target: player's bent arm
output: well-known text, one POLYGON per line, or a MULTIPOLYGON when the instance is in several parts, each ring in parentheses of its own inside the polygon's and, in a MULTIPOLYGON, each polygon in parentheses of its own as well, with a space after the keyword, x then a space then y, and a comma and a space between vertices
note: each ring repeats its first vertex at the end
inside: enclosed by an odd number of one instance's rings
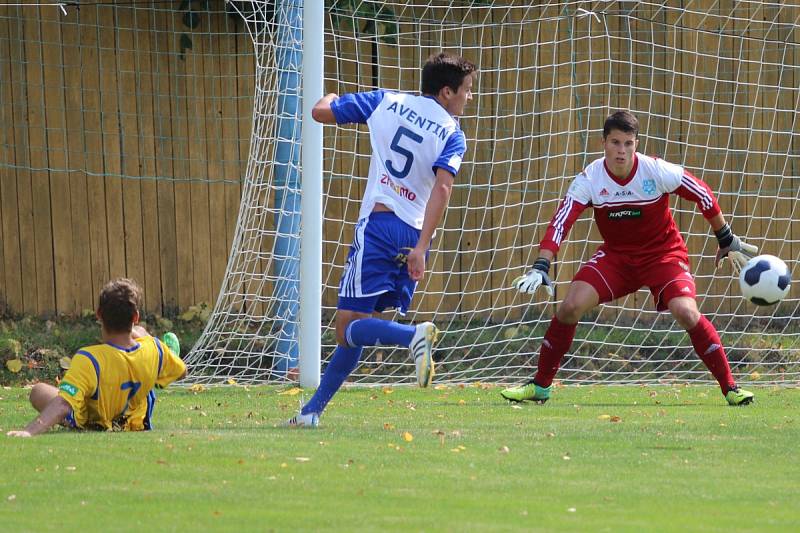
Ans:
POLYGON ((71 407, 69 403, 58 395, 52 399, 41 413, 22 430, 18 431, 10 431, 6 434, 9 436, 28 437, 37 435, 46 431, 63 420, 69 414, 71 407))
POLYGON ((718 241, 718 250, 716 254, 715 263, 717 268, 726 257, 729 260, 735 274, 738 274, 750 258, 755 257, 758 253, 758 247, 743 241, 736 235, 732 231, 731 227, 725 220, 721 212, 708 219, 718 241))
POLYGON ((334 100, 338 99, 338 95, 334 93, 329 93, 323 97, 316 103, 312 109, 312 118, 316 121, 325 124, 336 124, 337 122, 332 109, 331 108, 331 104, 334 100))
POLYGON ((425 255, 430 245, 434 233, 439 224, 448 205, 452 190, 455 175, 445 169, 437 167, 436 172, 436 180, 427 203, 423 220, 423 224, 417 244, 408 255, 408 268, 410 277, 417 282, 424 276, 425 264, 425 255))

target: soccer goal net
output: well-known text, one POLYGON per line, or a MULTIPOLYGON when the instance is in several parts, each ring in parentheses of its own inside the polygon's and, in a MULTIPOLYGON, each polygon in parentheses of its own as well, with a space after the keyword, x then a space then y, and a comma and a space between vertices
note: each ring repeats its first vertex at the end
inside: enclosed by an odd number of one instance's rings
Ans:
MULTIPOLYGON (((575 272, 601 242, 588 209, 573 228, 554 265, 555 299, 523 297, 508 287, 537 258, 536 246, 574 175, 602 153, 600 139, 603 120, 614 109, 629 109, 641 120, 640 151, 682 165, 710 185, 735 232, 788 264, 796 279, 789 296, 778 306, 759 308, 744 301, 729 267, 714 270, 715 237, 694 204, 673 198, 674 216, 689 248, 700 309, 719 329, 735 376, 742 381, 797 384, 800 377, 800 294, 797 281, 800 250, 800 145, 798 125, 800 70, 800 8, 778 2, 690 0, 677 7, 662 1, 554 1, 406 0, 398 1, 327 0, 324 12, 324 92, 343 93, 376 89, 419 91, 421 65, 429 55, 446 49, 475 61, 480 70, 461 123, 469 148, 411 312, 402 321, 434 320, 445 333, 435 354, 438 382, 514 382, 531 376, 544 330, 575 272)), ((271 23, 260 23, 258 9, 248 10, 257 66, 253 135, 235 239, 222 288, 206 331, 188 358, 196 381, 287 381, 296 362, 299 286, 317 281, 303 279, 290 259, 299 251, 299 182, 318 178, 302 175, 300 134, 288 126, 311 120, 284 99, 303 81, 298 55, 304 41, 295 3, 277 1, 271 23)), ((558 377, 564 383, 656 383, 689 380, 709 383, 710 375, 694 353, 687 335, 668 314, 656 313, 649 291, 642 290, 583 317, 558 377)), ((323 367, 334 347, 334 314, 338 284, 355 226, 371 152, 366 127, 325 127, 323 137, 322 321, 315 328, 321 338, 323 367)), ((413 363, 404 348, 378 347, 367 350, 353 380, 363 384, 414 383, 413 363)))

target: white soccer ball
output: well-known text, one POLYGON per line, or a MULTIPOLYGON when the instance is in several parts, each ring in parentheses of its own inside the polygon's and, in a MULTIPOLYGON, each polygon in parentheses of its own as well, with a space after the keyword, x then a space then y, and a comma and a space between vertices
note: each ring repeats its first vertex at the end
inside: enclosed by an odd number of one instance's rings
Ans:
POLYGON ((751 258, 741 271, 739 279, 742 293, 747 300, 757 305, 762 306, 774 305, 787 296, 790 288, 791 276, 787 266, 780 258, 770 255, 761 255, 751 258))

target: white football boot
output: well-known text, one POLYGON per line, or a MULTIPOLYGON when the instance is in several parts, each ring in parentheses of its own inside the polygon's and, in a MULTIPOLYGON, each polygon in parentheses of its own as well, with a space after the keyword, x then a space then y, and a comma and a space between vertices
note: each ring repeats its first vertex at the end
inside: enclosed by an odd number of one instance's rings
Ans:
POLYGON ((299 428, 316 428, 319 424, 319 415, 316 413, 311 413, 304 415, 298 412, 298 414, 288 420, 285 424, 286 427, 299 428))
POLYGON ((409 346, 412 356, 415 362, 418 385, 423 388, 427 387, 431 384, 434 374, 434 362, 432 356, 433 347, 438 338, 439 332, 438 328, 431 322, 425 322, 416 326, 416 330, 409 346))

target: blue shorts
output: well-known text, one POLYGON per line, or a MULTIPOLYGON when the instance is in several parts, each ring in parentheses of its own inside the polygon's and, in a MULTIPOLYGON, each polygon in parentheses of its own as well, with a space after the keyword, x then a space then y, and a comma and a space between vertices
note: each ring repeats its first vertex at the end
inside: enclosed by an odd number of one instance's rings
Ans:
POLYGON ((417 283, 410 278, 406 263, 408 253, 418 242, 420 231, 404 222, 392 212, 373 212, 366 218, 359 220, 339 287, 338 309, 354 311, 364 313, 380 312, 388 308, 396 308, 401 315, 405 315, 411 302, 417 283))

